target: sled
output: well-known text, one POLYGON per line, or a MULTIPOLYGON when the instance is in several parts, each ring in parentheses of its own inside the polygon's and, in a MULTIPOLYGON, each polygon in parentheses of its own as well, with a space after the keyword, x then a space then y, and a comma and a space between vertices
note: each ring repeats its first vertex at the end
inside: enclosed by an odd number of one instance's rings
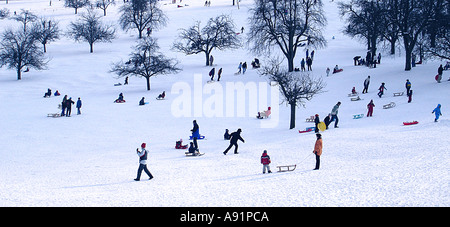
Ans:
POLYGON ((358 115, 353 115, 353 119, 359 119, 364 117, 364 114, 356 114, 358 115))
POLYGON ((185 152, 185 155, 188 156, 194 157, 197 156, 201 156, 205 154, 206 153, 195 153, 185 152))
MULTIPOLYGON (((199 140, 206 139, 204 138, 206 137, 201 135, 199 138, 196 139, 199 140)), ((189 140, 193 140, 193 136, 190 136, 189 140)))
POLYGON ((383 104, 383 109, 388 109, 392 108, 396 106, 395 102, 391 102, 391 103, 384 105, 383 104))
POLYGON ((351 98, 351 101, 356 101, 363 100, 358 96, 355 98, 351 98))
POLYGON ((393 93, 394 97, 399 96, 403 96, 404 92, 397 92, 393 93))
POLYGON ((120 83, 116 83, 118 84, 114 84, 114 86, 121 86, 123 84, 120 83))
POLYGON ((358 96, 358 92, 354 93, 352 93, 348 94, 348 97, 351 97, 358 96))
POLYGON ((438 81, 439 77, 439 75, 436 75, 435 78, 436 81, 438 81))
POLYGON ((207 83, 208 84, 214 83, 216 81, 212 80, 208 80, 207 83))
POLYGON ((306 122, 315 122, 315 117, 313 116, 308 117, 310 118, 306 118, 306 122))
POLYGON ((403 125, 407 126, 408 125, 414 125, 420 123, 417 121, 414 121, 410 122, 403 122, 403 125))
POLYGON ((319 124, 317 126, 319 130, 323 132, 324 131, 326 130, 326 124, 323 122, 319 122, 319 124))
POLYGON ((278 172, 282 172, 293 171, 296 169, 296 165, 289 165, 285 166, 277 166, 278 170, 278 172))
POLYGON ((157 97, 156 100, 165 100, 165 98, 161 98, 157 97))
POLYGON ((303 131, 299 130, 299 133, 304 133, 311 132, 316 128, 314 127, 309 127, 307 128, 303 131))
POLYGON ((123 100, 115 100, 114 103, 125 103, 127 101, 123 100))
POLYGON ((49 117, 57 118, 62 116, 58 113, 50 113, 46 116, 49 117))

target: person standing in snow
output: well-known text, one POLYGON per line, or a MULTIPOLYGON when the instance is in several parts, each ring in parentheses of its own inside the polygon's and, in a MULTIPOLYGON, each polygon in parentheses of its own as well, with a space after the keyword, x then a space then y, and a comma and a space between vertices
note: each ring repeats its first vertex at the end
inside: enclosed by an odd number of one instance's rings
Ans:
POLYGON ((77 111, 77 115, 80 115, 81 114, 81 110, 80 110, 82 105, 82 101, 81 101, 80 97, 79 97, 76 104, 77 111))
POLYGON ((214 58, 213 55, 210 55, 210 60, 209 58, 210 62, 209 60, 210 66, 214 66, 213 65, 214 58))
POLYGON ((244 75, 247 69, 247 64, 245 61, 242 65, 243 72, 242 70, 243 73, 244 75))
POLYGON ((133 180, 138 181, 140 181, 141 174, 143 169, 148 176, 150 181, 153 177, 147 167, 147 161, 148 151, 144 148, 146 147, 146 143, 142 143, 141 146, 141 150, 140 152, 138 147, 136 150, 136 151, 139 157, 139 165, 140 163, 137 173, 137 178, 133 180))
POLYGON ((369 76, 365 79, 364 84, 364 88, 362 92, 364 95, 364 93, 368 93, 368 89, 370 82, 370 76, 369 76))
POLYGON ((62 110, 61 115, 61 116, 65 116, 66 107, 67 103, 66 104, 67 100, 67 96, 66 94, 63 98, 62 102, 61 103, 62 110))
POLYGON ((76 103, 72 100, 72 97, 70 97, 66 102, 66 117, 70 117, 71 113, 71 110, 72 104, 76 103))
POLYGON ((379 90, 378 96, 381 98, 384 93, 384 90, 387 90, 385 86, 385 85, 384 81, 379 88, 378 90, 379 90))
POLYGON ((198 145, 197 140, 200 136, 199 130, 199 126, 196 121, 195 119, 193 122, 193 129, 191 129, 193 142, 196 150, 197 148, 198 150, 198 145))
POLYGON ((215 68, 212 68, 209 73, 210 78, 211 76, 211 81, 215 80, 214 79, 215 72, 215 68))
POLYGON ((371 100, 369 104, 367 106, 368 110, 367 117, 370 117, 368 116, 372 117, 373 111, 373 109, 375 106, 373 102, 373 100, 371 100))
POLYGON ((220 68, 218 72, 218 80, 216 81, 220 81, 221 76, 222 72, 222 68, 220 68))
POLYGON ((341 102, 338 102, 333 108, 331 112, 331 122, 335 120, 335 124, 334 128, 338 128, 338 124, 339 120, 337 115, 338 113, 339 108, 341 104, 341 102))
POLYGON ((305 61, 304 58, 302 58, 301 63, 301 71, 306 71, 305 65, 305 61))
POLYGON ((322 141, 321 134, 317 133, 319 134, 316 134, 317 139, 314 148, 313 153, 315 154, 316 158, 316 165, 314 169, 315 170, 319 170, 320 164, 320 157, 322 153, 322 149, 323 145, 322 141))
POLYGON ((318 114, 315 114, 315 121, 314 119, 315 125, 315 133, 318 133, 319 131, 318 124, 320 123, 320 119, 318 114))
POLYGON ((272 173, 271 172, 269 164, 271 163, 270 157, 267 153, 267 150, 264 150, 262 155, 261 158, 261 163, 263 166, 263 174, 265 174, 267 168, 268 172, 268 173, 272 173))
POLYGON ((434 109, 432 113, 436 114, 435 115, 435 121, 436 123, 441 115, 442 117, 441 108, 441 104, 437 104, 439 105, 434 109))
POLYGON ((441 81, 443 73, 443 68, 442 63, 438 69, 438 78, 437 82, 440 83, 441 83, 441 81))
POLYGON ((407 90, 406 94, 408 95, 411 88, 411 83, 408 78, 406 81, 405 88, 406 86, 406 92, 407 90))
POLYGON ((230 144, 228 148, 222 153, 225 155, 226 155, 229 150, 230 150, 232 146, 235 146, 235 149, 234 154, 238 154, 238 146, 237 141, 240 140, 244 143, 245 143, 244 139, 240 136, 240 133, 243 131, 239 128, 237 131, 230 134, 231 139, 230 140, 230 144))
POLYGON ((413 90, 410 90, 408 94, 407 93, 408 99, 408 103, 411 103, 412 99, 413 90))

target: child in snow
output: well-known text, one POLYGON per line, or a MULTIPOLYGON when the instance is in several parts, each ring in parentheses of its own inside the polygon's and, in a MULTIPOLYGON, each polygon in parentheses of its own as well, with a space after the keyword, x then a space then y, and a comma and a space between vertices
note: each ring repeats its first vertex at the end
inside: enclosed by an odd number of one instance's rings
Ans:
POLYGON ((352 90, 352 94, 357 94, 355 87, 353 87, 352 90))
POLYGON ((411 88, 411 81, 410 83, 409 79, 407 79, 405 84, 406 90, 406 94, 408 95, 411 88))
POLYGON ((193 153, 195 155, 199 154, 198 153, 198 149, 196 149, 193 142, 190 142, 190 145, 188 151, 189 153, 193 153))
POLYGON ((384 90, 388 90, 385 88, 385 83, 383 82, 379 88, 378 90, 379 90, 378 96, 381 98, 384 93, 384 90))
POLYGON ((139 103, 140 106, 145 105, 145 97, 142 97, 142 98, 139 103))
POLYGON ((318 125, 320 122, 319 114, 315 114, 315 121, 314 119, 315 125, 315 133, 318 133, 319 131, 318 125))
POLYGON ((321 134, 317 133, 316 136, 317 138, 313 152, 315 154, 316 158, 316 165, 314 170, 319 170, 320 164, 320 157, 322 153, 322 149, 323 145, 322 141, 321 134))
POLYGON ((81 110, 80 110, 82 106, 82 102, 80 98, 81 97, 79 97, 76 104, 77 111, 77 115, 80 115, 81 114, 81 110))
POLYGON ((210 78, 211 76, 211 81, 215 80, 214 79, 215 72, 215 68, 212 68, 209 73, 210 78))
POLYGON ((408 103, 411 103, 412 99, 413 90, 409 90, 409 93, 407 94, 408 98, 408 103))
POLYGON ((60 94, 58 90, 56 90, 56 93, 55 91, 54 96, 60 96, 60 94))
POLYGON ((52 93, 50 88, 47 89, 49 90, 45 93, 44 94, 44 98, 50 97, 52 93))
POLYGON ((237 74, 240 74, 242 69, 242 63, 241 61, 238 67, 238 71, 237 74))
POLYGON ((442 117, 441 108, 441 104, 437 104, 439 105, 434 109, 432 113, 436 114, 435 115, 435 121, 436 123, 441 115, 442 117))
POLYGON ((165 97, 165 91, 162 92, 164 93, 159 94, 158 98, 156 99, 164 99, 165 97))
POLYGON ((373 104, 373 100, 371 100, 369 104, 367 106, 368 110, 367 117, 370 117, 368 116, 372 117, 373 111, 373 107, 375 107, 374 102, 373 104))
POLYGON ((137 147, 136 151, 139 157, 139 164, 140 162, 139 168, 137 174, 137 178, 133 180, 138 181, 140 181, 140 177, 143 169, 148 176, 150 181, 153 177, 147 167, 147 161, 148 151, 144 148, 146 147, 146 143, 142 143, 141 146, 141 152, 137 147))
POLYGON ((193 122, 193 129, 191 129, 193 142, 196 150, 197 148, 198 150, 198 146, 197 139, 200 138, 199 127, 199 126, 196 121, 195 119, 193 122))
POLYGON ((271 163, 270 157, 271 156, 267 155, 267 151, 265 150, 264 150, 262 155, 261 158, 261 164, 263 164, 263 174, 265 174, 267 168, 268 172, 268 173, 272 173, 271 172, 269 164, 271 163))
POLYGON ((230 140, 231 136, 230 137, 229 131, 227 128, 224 134, 224 140, 230 140))

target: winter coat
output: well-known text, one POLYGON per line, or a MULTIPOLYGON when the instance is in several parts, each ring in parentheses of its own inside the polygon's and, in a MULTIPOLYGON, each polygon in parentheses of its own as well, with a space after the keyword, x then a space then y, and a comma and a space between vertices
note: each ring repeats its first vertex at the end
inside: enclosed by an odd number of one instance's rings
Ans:
POLYGON ((270 164, 271 163, 270 156, 266 154, 268 153, 263 153, 261 157, 261 164, 266 165, 270 164))
POLYGON ((72 106, 72 104, 76 103, 73 101, 72 100, 70 97, 67 101, 66 99, 66 108, 70 110, 72 106))
POLYGON ((331 115, 337 115, 338 113, 339 106, 337 103, 333 108, 331 112, 331 115))
POLYGON ((80 99, 77 101, 76 108, 81 108, 82 106, 82 101, 80 99))
POLYGON ((191 144, 188 150, 189 150, 189 153, 195 153, 195 149, 196 150, 194 145, 192 144, 191 144))
POLYGON ((138 157, 139 155, 139 163, 145 165, 147 164, 147 157, 148 151, 144 148, 143 147, 141 151, 137 151, 138 157))
POLYGON ((364 87, 368 87, 370 83, 370 78, 366 78, 364 82, 364 87))
POLYGON ((439 103, 438 106, 434 109, 432 113, 434 113, 436 116, 437 117, 441 115, 442 115, 441 112, 441 108, 440 110, 441 106, 439 103))
POLYGON ((236 144, 238 140, 242 140, 240 141, 245 142, 241 136, 240 137, 240 132, 237 131, 230 134, 231 137, 230 142, 232 144, 236 144))
POLYGON ((195 122, 192 131, 191 129, 192 133, 192 136, 196 138, 199 138, 200 137, 199 128, 198 124, 195 122))
POLYGON ((371 113, 373 110, 373 109, 375 106, 373 102, 370 102, 367 106, 368 109, 371 113))
POLYGON ((319 155, 317 156, 321 156, 322 152, 322 148, 323 144, 322 143, 322 139, 317 139, 315 145, 314 150, 314 154, 319 155))

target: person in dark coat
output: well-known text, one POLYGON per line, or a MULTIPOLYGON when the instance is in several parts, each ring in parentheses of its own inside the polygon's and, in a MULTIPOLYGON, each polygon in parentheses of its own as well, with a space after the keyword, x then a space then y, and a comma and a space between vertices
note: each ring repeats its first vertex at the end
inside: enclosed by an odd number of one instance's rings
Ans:
POLYGON ((443 73, 443 68, 442 63, 438 69, 438 78, 437 82, 440 83, 441 83, 441 81, 443 73))
POLYGON ((315 123, 315 133, 318 133, 319 132, 318 125, 320 122, 319 116, 317 113, 315 116, 315 121, 314 119, 315 123))
POLYGON ((197 148, 198 150, 198 145, 197 140, 200 136, 199 130, 199 126, 196 121, 195 119, 193 122, 193 129, 191 129, 193 142, 196 150, 197 148))
POLYGON ((66 94, 63 98, 62 102, 61 103, 62 110, 61 115, 61 116, 65 116, 66 107, 67 103, 66 105, 67 100, 67 96, 66 94))
POLYGON ((70 117, 71 113, 71 110, 72 104, 76 103, 72 100, 71 96, 66 102, 66 117, 70 117))
POLYGON ((136 151, 139 157, 139 168, 137 174, 137 178, 133 179, 136 181, 140 181, 141 174, 143 169, 148 176, 150 181, 153 177, 147 167, 147 161, 148 151, 144 148, 146 147, 146 143, 142 143, 141 148, 141 152, 137 147, 136 151))
POLYGON ((51 89, 49 87, 47 93, 44 94, 44 98, 50 97, 52 93, 51 89))
POLYGON ((139 105, 145 105, 145 97, 141 97, 143 98, 140 100, 139 105))
POLYGON ((80 115, 81 114, 81 110, 80 110, 82 106, 82 102, 80 98, 80 96, 77 101, 76 107, 77 109, 77 115, 80 115))
POLYGON ((232 146, 235 146, 234 154, 238 154, 238 146, 237 141, 240 140, 244 143, 246 142, 244 140, 240 135, 242 131, 243 130, 239 129, 237 131, 230 134, 231 138, 230 140, 230 144, 227 149, 222 153, 225 155, 226 155, 229 150, 230 150, 232 146))
POLYGON ((378 96, 381 98, 384 93, 384 90, 387 90, 385 86, 385 85, 384 81, 379 88, 378 91, 379 89, 378 96))
POLYGON ((372 117, 373 111, 374 106, 375 108, 375 103, 374 105, 373 100, 371 100, 367 106, 368 110, 367 117, 372 117))
POLYGON ((331 114, 328 114, 326 118, 325 116, 324 122, 326 126, 326 129, 328 129, 328 127, 331 122, 331 114))
POLYGON ((218 72, 218 80, 216 81, 220 81, 221 76, 222 72, 222 68, 220 68, 218 72))
POLYGON ((407 94, 408 98, 408 103, 411 103, 412 99, 413 90, 409 90, 409 93, 407 94))
POLYGON ((212 68, 210 72, 209 73, 210 78, 211 76, 211 81, 215 80, 214 79, 215 72, 215 68, 212 68))

